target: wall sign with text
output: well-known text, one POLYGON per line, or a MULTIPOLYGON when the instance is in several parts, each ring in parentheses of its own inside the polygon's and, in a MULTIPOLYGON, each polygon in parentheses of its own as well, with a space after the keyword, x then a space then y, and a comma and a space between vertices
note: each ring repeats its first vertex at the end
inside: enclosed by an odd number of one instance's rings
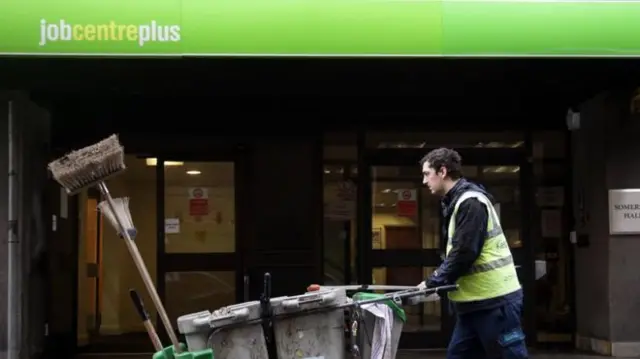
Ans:
POLYGON ((609 231, 611 235, 640 234, 640 189, 613 189, 609 191, 609 231))

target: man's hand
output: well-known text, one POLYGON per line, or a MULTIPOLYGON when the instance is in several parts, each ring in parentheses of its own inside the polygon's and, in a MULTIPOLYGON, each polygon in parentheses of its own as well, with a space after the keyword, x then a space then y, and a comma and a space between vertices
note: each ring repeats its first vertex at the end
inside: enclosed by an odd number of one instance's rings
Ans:
POLYGON ((417 285, 417 287, 419 290, 423 290, 427 288, 426 281, 425 281, 421 282, 421 283, 417 285))
POLYGON ((438 270, 434 270, 432 274, 426 279, 424 283, 427 288, 433 288, 441 286, 447 284, 445 278, 441 277, 440 274, 440 269, 436 269, 438 270))

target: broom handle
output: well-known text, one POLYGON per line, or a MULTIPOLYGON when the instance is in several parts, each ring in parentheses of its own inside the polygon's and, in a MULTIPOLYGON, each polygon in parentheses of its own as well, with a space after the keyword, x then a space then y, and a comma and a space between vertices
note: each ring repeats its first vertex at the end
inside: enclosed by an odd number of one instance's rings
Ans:
POLYGON ((136 290, 130 288, 129 293, 135 308, 141 318, 142 322, 146 329, 151 340, 155 350, 158 352, 163 350, 163 346, 153 325, 150 320, 149 316, 145 308, 143 303, 136 290))
POLYGON ((115 202, 112 198, 108 189, 104 182, 99 182, 98 186, 104 197, 105 197, 110 208, 120 229, 121 234, 124 238, 124 241, 141 276, 144 284, 151 297, 152 301, 155 306, 170 339, 174 347, 176 354, 181 352, 180 344, 163 305, 157 292, 152 279, 149 274, 143 259, 140 254, 136 244, 134 243, 124 225, 123 221, 116 210, 115 202))

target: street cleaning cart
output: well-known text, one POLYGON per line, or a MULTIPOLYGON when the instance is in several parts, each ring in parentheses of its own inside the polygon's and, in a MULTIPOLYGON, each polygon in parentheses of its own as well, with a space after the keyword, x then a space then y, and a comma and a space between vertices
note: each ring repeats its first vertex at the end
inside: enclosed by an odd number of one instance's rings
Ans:
POLYGON ((386 294, 358 293, 351 298, 347 297, 347 287, 329 287, 295 296, 268 298, 258 301, 229 306, 210 313, 206 311, 183 316, 178 319, 178 328, 185 337, 190 352, 212 348, 216 359, 287 359, 291 358, 310 359, 341 359, 352 358, 372 359, 381 346, 375 341, 381 338, 385 341, 383 346, 395 357, 405 317, 401 306, 405 304, 415 304, 432 294, 455 290, 455 286, 421 289, 417 288, 386 294), (377 329, 377 317, 373 308, 389 308, 387 315, 390 325, 377 329), (374 331, 385 329, 388 335, 377 336, 374 331), (349 324, 345 337, 345 322, 349 324))

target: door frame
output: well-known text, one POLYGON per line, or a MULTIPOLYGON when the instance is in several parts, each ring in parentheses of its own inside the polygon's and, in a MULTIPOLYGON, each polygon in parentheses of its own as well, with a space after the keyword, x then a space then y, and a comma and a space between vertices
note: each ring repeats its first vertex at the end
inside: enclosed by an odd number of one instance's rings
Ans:
MULTIPOLYGON (((520 264, 519 276, 522 283, 525 297, 524 304, 524 330, 531 345, 535 340, 535 292, 534 288, 535 274, 535 248, 531 237, 532 213, 531 209, 534 202, 534 186, 532 162, 527 154, 529 152, 526 146, 522 148, 464 148, 456 149, 463 159, 463 164, 475 166, 508 165, 520 166, 520 199, 522 208, 521 227, 521 235, 523 247, 512 251, 516 264, 520 264)), ((419 160, 428 152, 435 148, 417 148, 415 149, 374 149, 365 151, 359 161, 357 201, 359 205, 357 212, 359 229, 372 228, 373 211, 371 194, 373 181, 372 166, 416 166, 416 183, 420 184, 419 160)), ((373 268, 384 266, 414 266, 421 267, 436 266, 441 263, 441 249, 424 249, 420 251, 385 250, 372 250, 372 230, 361 230, 359 235, 358 252, 358 272, 362 284, 371 284, 373 268)), ((454 326, 454 317, 450 313, 448 301, 444 297, 441 302, 442 324, 440 332, 403 333, 399 346, 404 349, 426 349, 446 347, 454 326)))
POLYGON ((46 280, 47 292, 53 294, 55 290, 70 293, 70 302, 60 301, 58 297, 54 295, 47 301, 46 317, 48 333, 45 337, 45 352, 56 352, 61 356, 75 357, 81 350, 78 344, 78 306, 79 238, 79 201, 77 197, 66 197, 66 216, 62 217, 61 208, 62 194, 60 185, 52 179, 48 179, 46 186, 45 202, 47 217, 46 235, 48 243, 56 243, 55 249, 49 247, 47 251, 48 273, 46 280), (66 323, 54 323, 58 316, 53 316, 53 312, 61 312, 71 319, 66 323), (55 278, 70 278, 66 288, 54 287, 55 278))
MULTIPOLYGON (((96 211, 96 242, 95 263, 96 269, 94 294, 95 296, 93 305, 95 306, 94 320, 93 323, 94 327, 92 328, 87 327, 90 340, 91 340, 91 336, 99 334, 102 318, 102 302, 103 302, 101 286, 103 285, 102 279, 103 271, 102 263, 103 243, 103 215, 98 211, 96 211)), ((103 199, 103 197, 98 189, 94 187, 87 188, 87 201, 93 199, 99 204, 103 199)), ((89 265, 86 256, 83 264, 89 265)), ((81 229, 85 231, 86 227, 81 229)), ((87 277, 89 274, 87 269, 87 271, 87 277)))
MULTIPOLYGON (((206 153, 202 155, 191 152, 181 153, 175 151, 157 155, 156 178, 156 219, 157 249, 156 288, 161 299, 165 304, 167 295, 165 279, 166 273, 174 272, 235 271, 235 292, 236 302, 241 301, 245 293, 244 276, 244 249, 246 241, 245 222, 247 218, 247 161, 246 151, 240 147, 232 150, 219 152, 215 154, 206 153), (165 227, 164 223, 165 215, 165 180, 163 163, 167 161, 200 162, 234 162, 235 220, 235 251, 231 253, 165 253, 165 227)), ((163 341, 168 343, 168 337, 160 318, 157 315, 158 331, 163 341)), ((178 327, 173 323, 175 331, 178 327)))

